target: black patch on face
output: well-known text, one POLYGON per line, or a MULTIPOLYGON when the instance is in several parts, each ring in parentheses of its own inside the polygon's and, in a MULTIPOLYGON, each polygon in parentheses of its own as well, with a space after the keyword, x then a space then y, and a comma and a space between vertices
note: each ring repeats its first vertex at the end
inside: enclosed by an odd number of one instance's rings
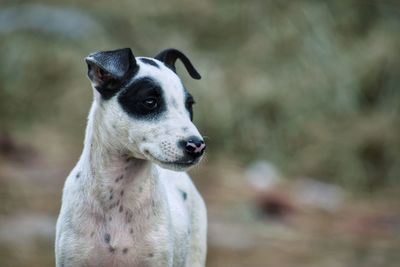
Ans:
POLYGON ((146 58, 140 58, 140 61, 146 64, 148 64, 154 66, 158 68, 160 68, 159 66, 154 60, 146 58))
POLYGON ((191 121, 193 120, 193 106, 195 103, 195 102, 192 96, 189 92, 185 90, 185 106, 186 108, 189 113, 191 121))
POLYGON ((154 80, 148 77, 144 77, 136 80, 130 85, 122 91, 118 97, 118 101, 125 112, 131 116, 137 119, 150 120, 154 120, 160 117, 166 110, 166 106, 162 90, 159 84, 154 80))

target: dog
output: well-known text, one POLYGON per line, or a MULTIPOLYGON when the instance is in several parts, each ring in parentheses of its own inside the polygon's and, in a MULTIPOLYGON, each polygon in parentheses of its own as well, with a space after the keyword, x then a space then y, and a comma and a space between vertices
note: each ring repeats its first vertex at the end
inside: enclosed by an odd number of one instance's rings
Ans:
POLYGON ((55 250, 57 267, 99 267, 103 266, 172 267, 196 267, 205 266, 207 221, 206 208, 202 198, 185 171, 199 162, 203 156, 206 145, 202 137, 192 121, 194 100, 176 73, 175 63, 179 59, 193 79, 202 78, 186 55, 175 49, 166 49, 153 58, 135 57, 129 48, 115 50, 92 53, 85 60, 88 67, 88 76, 93 87, 94 99, 88 118, 83 150, 80 159, 67 178, 64 186, 61 209, 57 220, 55 250))

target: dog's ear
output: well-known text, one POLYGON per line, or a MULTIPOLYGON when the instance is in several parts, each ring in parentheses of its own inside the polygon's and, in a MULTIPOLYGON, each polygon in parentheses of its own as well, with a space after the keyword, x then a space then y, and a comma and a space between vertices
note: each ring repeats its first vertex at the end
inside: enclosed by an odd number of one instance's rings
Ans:
POLYGON ((175 64, 177 59, 180 59, 189 73, 192 78, 195 79, 201 79, 201 77, 197 70, 196 70, 187 56, 180 51, 176 49, 171 48, 162 51, 158 54, 155 57, 155 59, 162 61, 165 65, 175 72, 176 72, 176 69, 175 64))
POLYGON ((120 86, 125 80, 128 75, 134 73, 138 67, 134 56, 130 48, 125 48, 116 50, 96 52, 91 54, 85 58, 88 68, 88 76, 92 83, 95 89, 99 91, 103 97, 107 99, 112 97, 120 88, 120 86))

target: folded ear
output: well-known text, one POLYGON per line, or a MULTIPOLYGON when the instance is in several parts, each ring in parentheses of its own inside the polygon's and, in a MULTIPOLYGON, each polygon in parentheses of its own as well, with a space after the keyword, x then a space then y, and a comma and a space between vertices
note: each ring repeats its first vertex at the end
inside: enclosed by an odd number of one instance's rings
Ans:
POLYGON ((134 73, 138 67, 134 56, 130 48, 125 48, 111 51, 103 51, 90 54, 89 56, 85 58, 88 68, 88 76, 92 83, 94 88, 100 92, 104 99, 109 99, 119 90, 121 85, 126 79, 128 75, 134 73))
POLYGON ((194 67, 191 62, 186 56, 186 55, 179 51, 179 50, 170 48, 172 49, 167 49, 162 51, 158 54, 155 57, 155 59, 162 61, 165 65, 175 72, 176 72, 176 69, 175 64, 177 59, 180 59, 184 65, 190 75, 193 79, 201 79, 200 75, 194 67))

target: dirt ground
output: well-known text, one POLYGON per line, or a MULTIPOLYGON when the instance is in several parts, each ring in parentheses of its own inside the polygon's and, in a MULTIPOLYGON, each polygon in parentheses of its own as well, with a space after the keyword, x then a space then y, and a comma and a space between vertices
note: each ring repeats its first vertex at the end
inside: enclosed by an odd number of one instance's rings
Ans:
MULTIPOLYGON (((207 267, 274 266, 280 267, 293 266, 355 267, 400 266, 400 210, 395 192, 389 190, 374 196, 356 195, 345 192, 340 193, 340 204, 329 208, 303 203, 297 192, 303 190, 301 181, 291 181, 283 180, 277 185, 264 190, 256 190, 249 182, 249 173, 244 167, 228 161, 211 162, 206 159, 200 166, 191 171, 194 180, 206 201, 209 219, 207 267)), ((54 234, 56 217, 60 206, 60 199, 64 180, 77 158, 69 155, 78 155, 80 151, 69 151, 63 141, 49 135, 45 140, 36 139, 33 146, 18 145, 12 144, 8 150, 2 150, 0 165, 0 266, 54 266, 54 234), (42 146, 46 143, 55 145, 42 146)))

